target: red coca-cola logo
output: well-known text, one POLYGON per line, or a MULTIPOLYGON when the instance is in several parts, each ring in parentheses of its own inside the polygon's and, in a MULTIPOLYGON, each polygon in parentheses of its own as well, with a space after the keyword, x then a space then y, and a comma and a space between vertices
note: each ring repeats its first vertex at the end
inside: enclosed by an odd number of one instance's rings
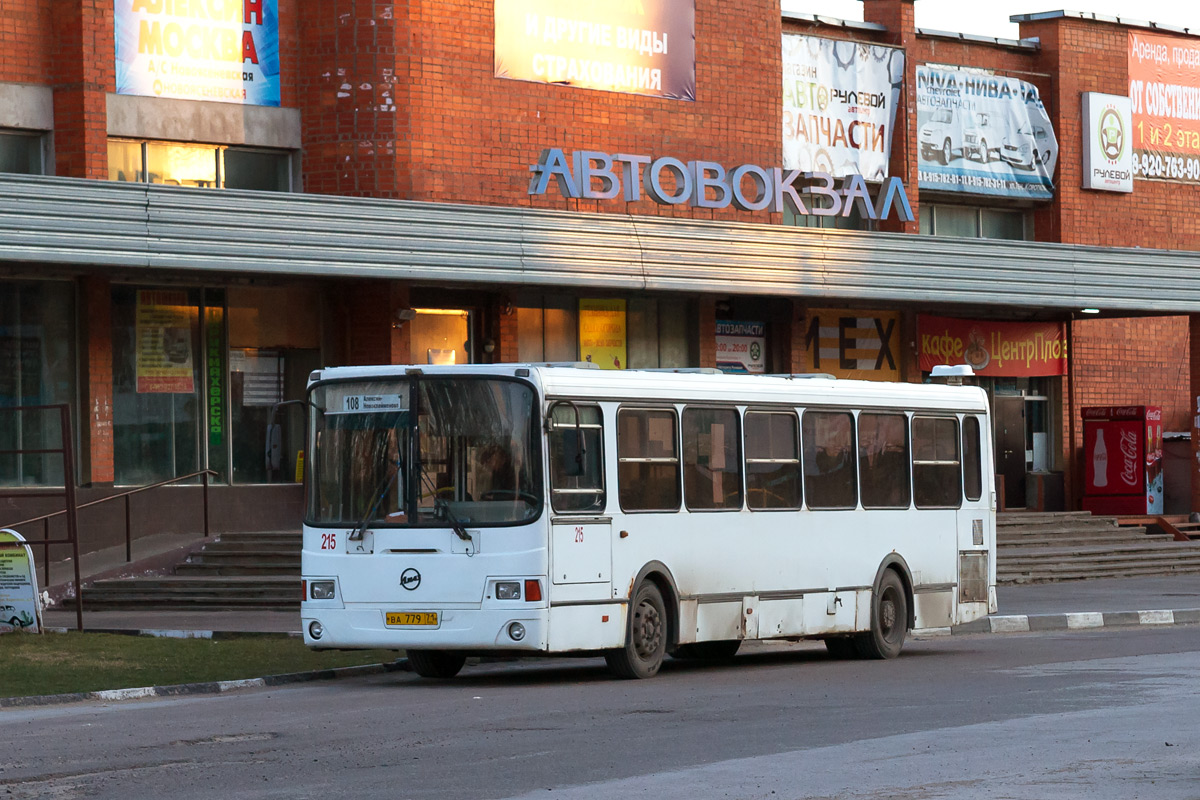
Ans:
POLYGON ((1124 483, 1131 487, 1136 485, 1137 443, 1137 434, 1130 431, 1122 431, 1120 435, 1119 448, 1123 457, 1123 467, 1121 473, 1121 478, 1124 483))

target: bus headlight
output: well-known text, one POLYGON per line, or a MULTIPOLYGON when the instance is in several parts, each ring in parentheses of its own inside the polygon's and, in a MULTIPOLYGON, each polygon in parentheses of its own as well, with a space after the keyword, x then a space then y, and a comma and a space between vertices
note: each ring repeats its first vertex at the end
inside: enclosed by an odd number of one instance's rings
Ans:
POLYGON ((310 583, 311 599, 316 600, 330 600, 335 598, 335 581, 313 581, 310 583))
POLYGON ((526 634, 526 630, 523 624, 519 622, 512 622, 508 627, 508 635, 515 641, 522 641, 526 634))
POLYGON ((497 582, 495 586, 497 600, 519 600, 521 596, 520 582, 513 581, 511 582, 497 582))
POLYGON ((320 622, 313 620, 309 626, 309 633, 312 639, 319 640, 323 634, 323 627, 320 622))

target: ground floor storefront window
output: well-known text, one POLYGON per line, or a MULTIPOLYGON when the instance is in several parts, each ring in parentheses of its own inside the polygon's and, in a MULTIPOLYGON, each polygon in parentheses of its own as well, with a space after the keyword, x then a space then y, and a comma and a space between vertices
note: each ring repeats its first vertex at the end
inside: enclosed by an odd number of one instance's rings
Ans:
POLYGON ((632 298, 603 298, 531 293, 520 298, 518 305, 518 358, 522 361, 569 362, 591 360, 604 368, 678 368, 695 366, 697 357, 694 353, 694 304, 686 299, 632 298))
POLYGON ((320 304, 317 294, 309 290, 240 288, 216 289, 120 286, 113 289, 113 423, 115 483, 122 485, 141 485, 181 477, 206 468, 217 472, 216 482, 249 483, 294 482, 302 481, 305 426, 302 406, 275 407, 280 402, 303 399, 308 373, 320 367, 320 304))
MULTIPOLYGON (((0 292, 0 450, 46 450, 62 448, 61 416, 56 412, 10 410, 15 407, 73 403, 76 391, 75 318, 75 291, 73 282, 7 281, 0 292)), ((0 486, 61 486, 63 482, 63 461, 59 454, 44 453, 0 454, 0 486)))

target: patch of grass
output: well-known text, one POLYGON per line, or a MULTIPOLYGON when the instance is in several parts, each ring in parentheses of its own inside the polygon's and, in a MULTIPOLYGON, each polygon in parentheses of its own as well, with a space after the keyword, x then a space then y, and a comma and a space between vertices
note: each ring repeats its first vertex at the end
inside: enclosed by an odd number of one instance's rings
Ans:
POLYGON ((18 634, 0 635, 0 697, 32 696, 201 682, 234 680, 339 667, 393 662, 401 653, 385 650, 345 651, 312 651, 296 638, 254 637, 211 640, 203 639, 177 639, 92 633, 72 633, 18 634))

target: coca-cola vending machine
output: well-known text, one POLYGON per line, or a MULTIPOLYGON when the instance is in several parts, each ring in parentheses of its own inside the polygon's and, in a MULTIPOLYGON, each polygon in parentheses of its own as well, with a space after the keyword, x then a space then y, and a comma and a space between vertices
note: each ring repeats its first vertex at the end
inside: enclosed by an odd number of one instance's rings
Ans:
POLYGON ((1163 514, 1162 438, 1162 409, 1154 406, 1107 406, 1082 408, 1085 462, 1083 508, 1097 514, 1116 515, 1163 514))

